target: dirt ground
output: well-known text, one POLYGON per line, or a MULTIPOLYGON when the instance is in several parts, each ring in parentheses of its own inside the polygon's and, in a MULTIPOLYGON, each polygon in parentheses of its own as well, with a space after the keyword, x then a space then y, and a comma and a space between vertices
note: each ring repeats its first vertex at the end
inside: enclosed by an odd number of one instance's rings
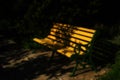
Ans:
MULTIPOLYGON (((102 68, 100 71, 96 72, 92 71, 89 67, 85 69, 82 69, 80 65, 77 71, 75 76, 74 77, 70 77, 71 72, 75 64, 74 62, 70 62, 69 59, 63 56, 59 55, 55 56, 52 61, 49 61, 50 56, 52 52, 50 51, 44 51, 38 50, 34 51, 28 50, 18 50, 20 51, 15 51, 11 53, 12 52, 5 53, 10 55, 7 55, 7 57, 3 58, 4 64, 1 64, 2 66, 1 72, 2 74, 0 78, 1 78, 0 80, 97 80, 100 76, 105 74, 110 69, 106 68, 102 68), (9 54, 10 53, 12 54, 9 54)), ((1 55, 0 55, 0 56, 5 57, 1 55)))

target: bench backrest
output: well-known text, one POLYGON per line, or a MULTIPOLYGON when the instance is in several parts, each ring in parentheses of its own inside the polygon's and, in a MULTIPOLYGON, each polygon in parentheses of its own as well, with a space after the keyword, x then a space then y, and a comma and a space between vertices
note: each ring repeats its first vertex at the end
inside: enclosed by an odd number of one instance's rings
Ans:
MULTIPOLYGON (((89 44, 89 42, 91 42, 95 34, 96 30, 92 29, 90 29, 82 27, 75 27, 73 30, 70 40, 70 46, 74 48, 76 45, 76 44, 80 44, 85 45, 89 44)), ((84 50, 86 50, 86 47, 84 46, 80 47, 84 50)), ((80 54, 81 54, 85 53, 81 51, 80 54)))
POLYGON ((51 27, 50 33, 46 38, 53 40, 55 43, 59 43, 64 44, 68 41, 70 41, 66 38, 70 38, 70 32, 71 34, 70 29, 70 25, 66 24, 56 23, 55 22, 52 28, 51 27))

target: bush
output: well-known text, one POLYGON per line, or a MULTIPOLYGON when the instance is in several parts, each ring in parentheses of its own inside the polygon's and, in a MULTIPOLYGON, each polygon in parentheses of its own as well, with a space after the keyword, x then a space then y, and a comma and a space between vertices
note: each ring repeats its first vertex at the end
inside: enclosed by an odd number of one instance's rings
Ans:
POLYGON ((99 79, 97 80, 120 80, 120 52, 119 50, 116 56, 116 58, 115 62, 116 60, 115 64, 113 64, 111 68, 113 68, 111 70, 99 79))

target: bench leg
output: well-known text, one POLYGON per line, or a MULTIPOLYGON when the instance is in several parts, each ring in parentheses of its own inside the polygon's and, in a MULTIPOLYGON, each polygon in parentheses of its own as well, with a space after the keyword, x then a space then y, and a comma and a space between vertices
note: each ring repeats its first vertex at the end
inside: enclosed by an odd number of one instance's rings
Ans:
POLYGON ((56 52, 56 50, 54 50, 53 49, 52 54, 50 57, 49 61, 53 60, 53 58, 56 52))
POLYGON ((96 73, 98 71, 97 68, 93 62, 91 60, 90 66, 91 64, 91 69, 95 71, 96 73))
POLYGON ((76 61, 76 64, 73 70, 71 75, 69 76, 75 76, 75 73, 77 69, 79 63, 80 62, 76 61))
POLYGON ((88 62, 90 65, 91 69, 95 71, 96 72, 97 72, 97 68, 94 63, 92 59, 91 54, 88 60, 90 60, 88 62))

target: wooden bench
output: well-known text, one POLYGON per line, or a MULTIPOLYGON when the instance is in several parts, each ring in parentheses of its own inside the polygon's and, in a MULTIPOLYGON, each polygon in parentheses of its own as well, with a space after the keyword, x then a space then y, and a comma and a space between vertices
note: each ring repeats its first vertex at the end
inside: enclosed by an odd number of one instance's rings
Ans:
MULTIPOLYGON (((50 33, 48 36, 43 39, 35 38, 33 39, 34 41, 50 48, 53 50, 52 57, 53 57, 55 52, 59 53, 66 56, 66 57, 71 58, 76 61, 76 65, 74 69, 73 70, 73 71, 72 75, 74 75, 76 70, 80 60, 81 62, 82 60, 81 58, 81 60, 79 59, 78 61, 78 56, 82 56, 84 57, 85 54, 91 53, 94 40, 94 39, 96 35, 96 30, 83 27, 74 26, 66 24, 56 23, 54 23, 53 26, 53 28, 51 28, 50 33)), ((84 59, 86 58, 83 58, 83 60, 84 59)))

